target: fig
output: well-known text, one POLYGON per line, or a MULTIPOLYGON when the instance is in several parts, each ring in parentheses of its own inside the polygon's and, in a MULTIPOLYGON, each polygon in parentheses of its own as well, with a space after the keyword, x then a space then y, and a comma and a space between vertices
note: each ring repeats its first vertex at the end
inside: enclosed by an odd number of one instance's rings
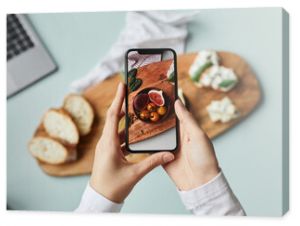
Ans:
POLYGON ((149 91, 148 94, 149 97, 152 103, 153 102, 155 105, 160 106, 164 106, 165 102, 163 95, 163 91, 161 90, 157 90, 153 89, 149 91))
POLYGON ((145 107, 146 109, 146 107, 149 102, 149 96, 147 94, 143 93, 141 94, 137 94, 139 95, 135 96, 133 103, 135 109, 139 111, 142 111, 145 107))

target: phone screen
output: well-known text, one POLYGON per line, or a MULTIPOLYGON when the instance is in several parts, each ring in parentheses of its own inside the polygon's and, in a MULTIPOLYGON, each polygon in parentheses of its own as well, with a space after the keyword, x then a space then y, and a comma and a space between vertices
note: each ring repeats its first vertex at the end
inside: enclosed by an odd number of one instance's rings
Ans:
POLYGON ((177 81, 176 58, 176 53, 170 49, 132 49, 127 52, 126 57, 126 82, 127 86, 126 97, 126 146, 129 152, 145 152, 168 151, 172 151, 176 150, 178 141, 178 124, 174 109, 174 103, 177 98, 177 81))

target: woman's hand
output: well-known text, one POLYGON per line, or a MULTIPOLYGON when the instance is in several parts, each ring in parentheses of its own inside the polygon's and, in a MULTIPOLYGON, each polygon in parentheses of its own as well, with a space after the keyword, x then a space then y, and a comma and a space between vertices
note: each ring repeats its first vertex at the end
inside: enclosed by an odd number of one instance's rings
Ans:
POLYGON ((179 190, 190 190, 206 183, 216 176, 220 172, 218 165, 213 146, 206 134, 198 127, 197 123, 190 113, 185 107, 179 99, 175 103, 175 108, 176 114, 180 122, 180 138, 181 136, 179 147, 175 156, 175 160, 165 165, 164 168, 176 185, 179 190))
POLYGON ((94 159, 94 163, 90 180, 90 184, 93 189, 111 201, 119 203, 123 202, 138 181, 154 168, 160 165, 168 163, 174 159, 174 154, 167 152, 161 152, 152 155, 140 162, 133 164, 126 161, 124 154, 120 146, 121 143, 118 132, 118 126, 120 118, 125 114, 121 111, 124 98, 125 89, 124 85, 120 83, 115 97, 112 104, 108 110, 107 113, 105 124, 102 135, 97 145, 94 159))

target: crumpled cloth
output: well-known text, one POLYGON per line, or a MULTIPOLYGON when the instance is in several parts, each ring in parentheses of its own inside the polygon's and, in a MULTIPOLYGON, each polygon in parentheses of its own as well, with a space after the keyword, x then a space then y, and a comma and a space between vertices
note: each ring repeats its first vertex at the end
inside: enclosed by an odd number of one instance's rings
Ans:
POLYGON ((178 53, 183 53, 185 46, 186 39, 188 35, 187 24, 197 13, 197 11, 191 11, 182 13, 163 11, 151 11, 147 12, 128 12, 126 16, 126 24, 119 37, 109 51, 90 72, 83 77, 71 83, 70 87, 72 92, 81 92, 90 86, 117 72, 123 71, 125 55, 126 51, 131 48, 173 48, 178 53))

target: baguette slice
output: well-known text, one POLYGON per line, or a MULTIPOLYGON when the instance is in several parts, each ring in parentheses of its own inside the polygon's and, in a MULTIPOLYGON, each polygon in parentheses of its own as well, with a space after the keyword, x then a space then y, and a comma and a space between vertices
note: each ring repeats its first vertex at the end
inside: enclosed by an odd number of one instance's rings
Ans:
POLYGON ((94 113, 92 108, 90 104, 85 98, 80 95, 74 94, 69 94, 64 100, 63 107, 72 117, 72 118, 75 122, 78 128, 80 135, 86 135, 91 131, 92 125, 94 118, 94 113))
POLYGON ((139 154, 129 154, 125 156, 127 157, 125 157, 128 162, 131 163, 136 163, 140 162, 150 156, 152 154, 144 153, 146 154, 142 153, 137 153, 139 154))
POLYGON ((79 140, 79 133, 75 123, 74 122, 69 114, 65 110, 61 109, 51 109, 46 112, 46 113, 43 119, 43 126, 46 132, 50 137, 55 138, 62 142, 64 144, 70 145, 74 145, 78 144, 79 140))
POLYGON ((77 152, 75 146, 68 146, 68 147, 63 145, 58 141, 54 139, 47 136, 35 136, 37 137, 33 137, 29 143, 29 150, 32 155, 39 160, 50 164, 59 164, 67 162, 76 160, 77 156, 77 152))

